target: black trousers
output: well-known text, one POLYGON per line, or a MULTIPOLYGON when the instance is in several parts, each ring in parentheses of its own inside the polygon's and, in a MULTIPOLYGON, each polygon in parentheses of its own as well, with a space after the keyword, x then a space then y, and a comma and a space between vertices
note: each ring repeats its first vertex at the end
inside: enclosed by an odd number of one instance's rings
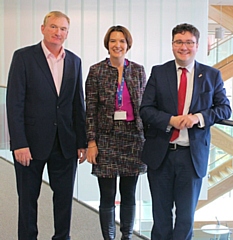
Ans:
POLYGON ((18 240, 36 240, 38 235, 37 220, 37 202, 40 192, 41 187, 43 170, 46 163, 47 164, 50 186, 53 192, 53 204, 54 224, 55 232, 52 238, 54 240, 65 240, 70 239, 69 235, 70 231, 71 211, 72 206, 73 188, 77 164, 77 155, 70 159, 65 159, 62 153, 58 138, 56 138, 52 151, 48 159, 42 160, 33 159, 28 167, 26 167, 20 164, 15 160, 14 162, 16 175, 19 206, 18 225, 18 240))
MULTIPOLYGON (((100 191, 100 208, 110 208, 115 206, 116 186, 117 178, 98 178, 98 182, 100 191)), ((138 178, 138 176, 130 176, 128 177, 120 177, 119 188, 121 199, 121 205, 130 206, 135 205, 135 196, 136 186, 138 178)))

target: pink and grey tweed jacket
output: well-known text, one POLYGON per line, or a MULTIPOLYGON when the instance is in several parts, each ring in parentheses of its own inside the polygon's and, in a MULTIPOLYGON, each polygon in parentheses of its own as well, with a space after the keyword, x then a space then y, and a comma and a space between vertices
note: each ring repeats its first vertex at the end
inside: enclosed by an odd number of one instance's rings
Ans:
MULTIPOLYGON (((117 90, 118 80, 118 70, 108 64, 108 58, 90 67, 90 69, 87 77, 85 89, 86 93, 86 113, 87 137, 87 141, 96 140, 96 133, 107 133, 111 131, 113 127, 114 119, 115 99, 117 90)), ((139 134, 143 136, 143 126, 142 121, 139 115, 139 109, 141 102, 146 83, 146 76, 145 71, 143 66, 133 62, 127 60, 128 64, 125 68, 125 80, 130 94, 133 107, 136 124, 139 134)))

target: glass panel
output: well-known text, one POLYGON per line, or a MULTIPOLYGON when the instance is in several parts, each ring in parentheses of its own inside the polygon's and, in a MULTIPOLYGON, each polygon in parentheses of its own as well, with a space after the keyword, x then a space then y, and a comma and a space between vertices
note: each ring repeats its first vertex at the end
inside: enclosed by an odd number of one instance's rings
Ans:
POLYGON ((9 150, 9 138, 7 125, 6 110, 5 106, 6 98, 6 88, 2 87, 0 87, 0 156, 8 160, 12 161, 12 156, 9 150))
MULTIPOLYGON (((146 173, 145 175, 140 176, 136 193, 137 203, 136 215, 135 222, 135 230, 141 235, 149 238, 152 225, 152 219, 151 200, 147 180, 146 173)), ((74 191, 74 197, 82 201, 93 208, 98 210, 99 198, 98 188, 97 183, 97 179, 90 174, 91 170, 91 164, 85 163, 79 166, 78 179, 85 179, 85 189, 84 186, 83 181, 76 181, 78 191, 74 191)), ((0 88, 0 115, 1 119, 0 124, 0 156, 8 160, 12 161, 11 154, 9 150, 9 139, 6 120, 5 100, 6 94, 6 88, 0 88)), ((210 160, 209 171, 210 171, 219 166, 225 162, 231 160, 233 157, 225 152, 221 149, 211 144, 210 156, 210 160)), ((194 229, 194 235, 193 239, 199 240, 210 239, 216 237, 209 234, 209 235, 200 229, 194 229)), ((210 212, 216 209, 216 204, 222 201, 232 202, 231 197, 232 194, 225 194, 224 197, 218 199, 208 205, 212 205, 210 212)), ((203 220, 208 215, 206 212, 210 206, 207 208, 203 208, 197 211, 195 218, 203 220)), ((213 127, 217 127, 226 133, 232 136, 232 128, 228 126, 220 125, 217 124, 213 127)), ((119 208, 120 198, 117 194, 116 201, 116 221, 120 222, 119 221, 119 208)), ((223 202, 222 206, 228 206, 227 202, 223 202)), ((224 209, 223 212, 228 213, 229 211, 228 209, 224 209)), ((45 180, 47 178, 45 169, 44 178, 45 180)), ((233 239, 231 234, 228 238, 224 239, 233 239)), ((224 222, 223 226, 226 226, 228 222, 224 222)), ((229 221, 233 219, 230 217, 229 221)))
POLYGON ((210 55, 209 53, 207 64, 211 66, 212 66, 226 58, 233 54, 233 36, 231 35, 229 36, 228 36, 222 40, 218 40, 211 46, 210 55))

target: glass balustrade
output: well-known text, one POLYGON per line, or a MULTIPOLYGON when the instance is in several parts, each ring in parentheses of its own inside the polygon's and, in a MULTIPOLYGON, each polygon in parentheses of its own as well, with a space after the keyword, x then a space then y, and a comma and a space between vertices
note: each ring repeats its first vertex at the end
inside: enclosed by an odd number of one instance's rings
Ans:
POLYGON ((207 64, 210 66, 212 66, 226 58, 233 54, 233 35, 230 35, 221 40, 216 40, 216 41, 211 47, 211 49, 207 60, 207 64))
MULTIPOLYGON (((135 231, 140 235, 145 237, 145 239, 149 239, 152 225, 152 221, 151 200, 146 174, 140 176, 136 192, 137 206, 135 224, 135 231)), ((90 207, 98 211, 99 198, 99 194, 96 177, 91 175, 91 165, 86 162, 83 164, 79 165, 75 186, 74 197, 75 198, 90 207)), ((0 89, 0 115, 1 119, 0 124, 0 146, 1 150, 0 152, 0 156, 12 162, 11 154, 9 150, 9 139, 7 127, 6 115, 5 102, 6 92, 6 88, 2 87, 0 89)), ((210 156, 210 161, 209 170, 213 170, 215 168, 219 166, 225 161, 233 158, 229 154, 220 149, 213 145, 211 145, 210 156)), ((193 239, 198 240, 213 239, 221 235, 210 234, 205 232, 200 227, 194 230, 194 234, 193 239)), ((232 136, 232 128, 228 126, 221 125, 217 125, 213 126, 220 129, 226 133, 232 136)), ((116 203, 116 221, 119 221, 119 210, 120 198, 117 194, 115 205, 116 203)), ((45 181, 47 178, 47 173, 45 168, 44 179, 45 181)), ((231 235, 229 235, 229 238, 224 239, 233 239, 231 235)), ((223 224, 226 226, 227 222, 223 224)), ((231 218, 233 223, 233 216, 232 218, 231 218)), ((216 238, 217 239, 223 239, 221 238, 216 238)))
MULTIPOLYGON (((215 124, 214 128, 215 127, 216 127, 223 131, 224 132, 232 137, 233 137, 233 128, 230 126, 219 124, 215 124)), ((230 118, 233 119, 233 117, 230 118)))
MULTIPOLYGON (((233 164, 232 159, 233 161, 233 156, 227 152, 220 148, 211 144, 209 156, 209 162, 208 169, 209 173, 214 172, 215 169, 217 169, 225 164, 226 168, 227 168, 226 171, 224 171, 225 176, 223 176, 220 178, 214 183, 209 183, 209 187, 214 187, 212 186, 221 182, 219 181, 224 181, 225 178, 230 176, 233 175, 233 164), (224 163, 228 163, 229 161, 229 165, 224 163)), ((211 128, 216 128, 218 129, 225 134, 229 135, 229 136, 233 137, 233 130, 232 126, 229 126, 220 124, 216 124, 211 128)))

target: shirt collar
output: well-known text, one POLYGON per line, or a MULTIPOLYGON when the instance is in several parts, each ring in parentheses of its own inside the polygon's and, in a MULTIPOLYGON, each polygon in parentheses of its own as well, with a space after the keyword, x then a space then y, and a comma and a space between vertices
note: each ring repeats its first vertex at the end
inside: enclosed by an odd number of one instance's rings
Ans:
MULTIPOLYGON (((44 53, 47 59, 51 56, 55 57, 54 56, 51 52, 50 52, 46 46, 45 47, 44 41, 41 41, 41 45, 44 53)), ((59 54, 57 58, 58 59, 64 59, 65 57, 65 51, 63 47, 64 46, 62 46, 59 54)))
POLYGON ((175 61, 177 72, 179 69, 180 68, 186 68, 187 69, 189 73, 191 73, 194 67, 195 63, 195 61, 192 62, 188 65, 184 67, 185 66, 181 66, 175 61))

